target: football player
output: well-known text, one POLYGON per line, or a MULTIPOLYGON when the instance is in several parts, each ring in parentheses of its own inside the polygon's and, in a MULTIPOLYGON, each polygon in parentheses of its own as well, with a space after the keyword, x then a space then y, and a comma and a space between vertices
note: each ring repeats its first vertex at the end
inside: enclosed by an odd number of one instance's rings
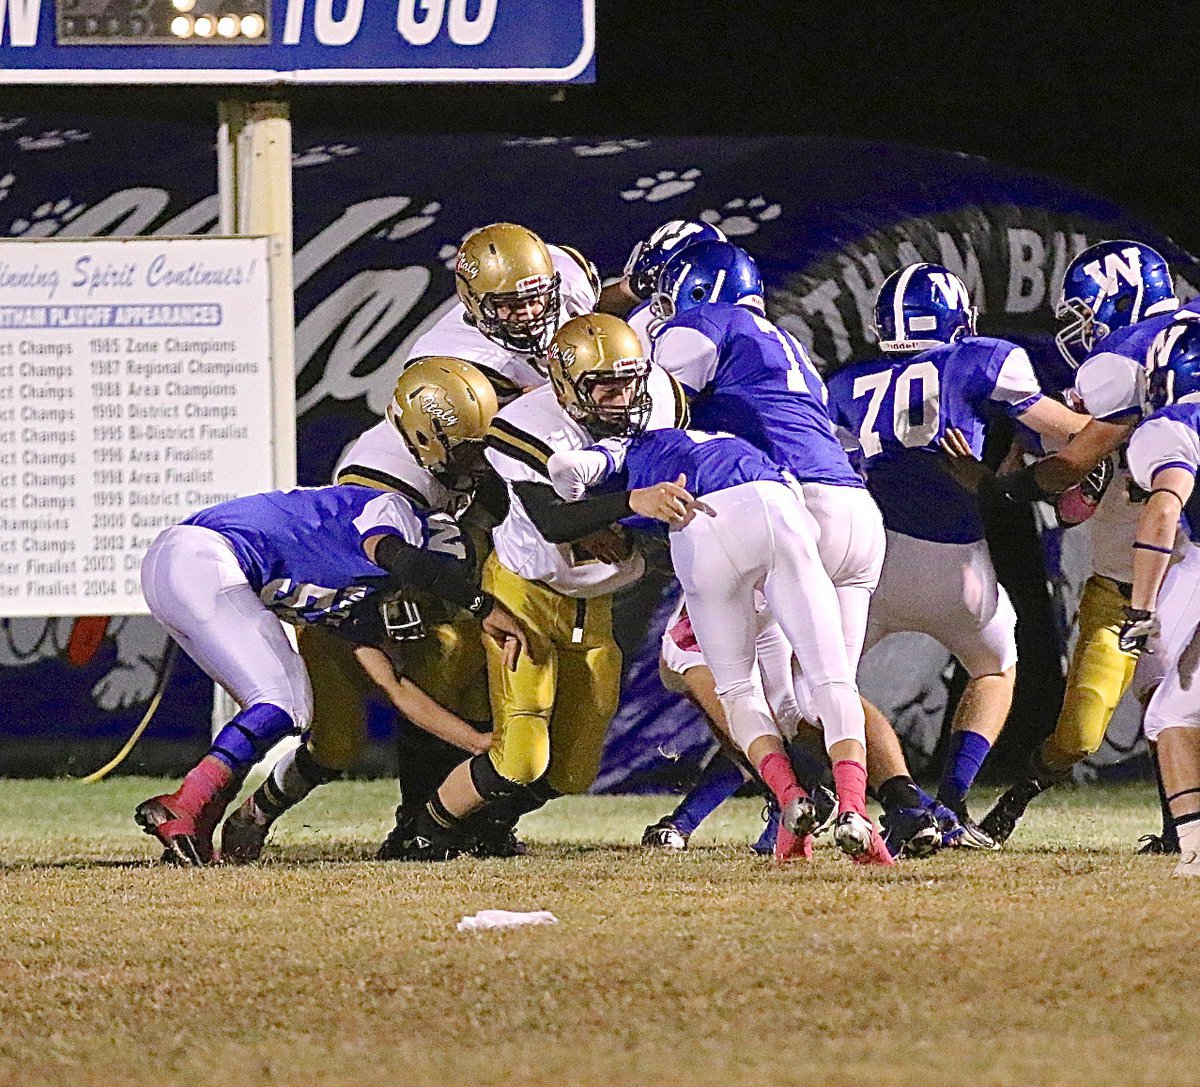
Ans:
POLYGON ((375 608, 386 593, 418 586, 472 613, 496 642, 507 667, 516 667, 529 642, 520 623, 479 586, 457 527, 420 512, 400 494, 351 485, 272 492, 236 499, 201 511, 158 534, 142 564, 142 588, 151 612, 195 662, 242 707, 215 738, 210 749, 175 792, 144 800, 135 811, 136 822, 165 846, 168 860, 196 866, 211 863, 213 830, 252 766, 282 738, 308 729, 312 716, 312 691, 304 665, 279 623, 337 625, 347 620, 356 606, 375 608))
MULTIPOLYGON (((494 550, 484 565, 483 584, 530 628, 531 652, 509 671, 501 653, 486 650, 494 732, 490 751, 458 766, 416 819, 393 832, 396 855, 417 859, 443 860, 461 851, 457 830, 467 815, 526 788, 543 798, 586 790, 598 769, 605 731, 618 703, 621 661, 611 625, 612 593, 642 576, 644 559, 623 534, 609 528, 635 507, 650 508, 669 487, 646 488, 632 497, 608 496, 591 503, 567 504, 555 496, 546 467, 554 451, 586 448, 600 435, 631 426, 670 427, 686 418, 686 404, 678 383, 656 368, 638 401, 584 415, 564 411, 553 384, 529 392, 499 410, 488 434, 487 460, 505 484, 506 513, 493 532, 494 550)), ((601 395, 608 384, 622 380, 625 369, 645 362, 645 352, 636 334, 616 317, 595 314, 573 318, 553 336, 549 358, 570 356, 587 374, 585 396, 601 395)))
MULTIPOLYGON (((486 729, 462 730, 460 714, 475 723, 487 721, 486 690, 479 699, 477 677, 484 667, 478 624, 469 616, 414 591, 409 598, 388 600, 372 623, 328 627, 316 626, 300 631, 299 644, 314 690, 313 726, 303 746, 282 756, 260 788, 223 823, 222 857, 243 864, 258 859, 273 822, 319 785, 335 779, 358 759, 366 739, 366 700, 373 690, 381 689, 403 717, 431 735, 428 743, 408 739, 399 759, 404 804, 422 803, 461 756, 448 758, 445 748, 475 752, 486 748, 486 729)), ((456 358, 430 357, 415 362, 401 374, 383 423, 393 431, 385 462, 389 471, 367 476, 347 472, 342 481, 398 492, 420 512, 451 514, 469 497, 483 465, 483 440, 498 406, 493 385, 477 367, 456 358)), ((488 843, 500 848, 487 834, 491 827, 480 827, 488 843)))
MULTIPOLYGON (((517 224, 497 223, 474 230, 461 243, 454 266, 458 301, 412 345, 408 366, 424 357, 454 356, 475 365, 493 383, 500 405, 545 382, 545 349, 553 332, 572 315, 590 312, 598 299, 599 277, 590 262, 571 247, 549 246, 534 232, 517 224)), ((368 430, 345 452, 334 480, 396 490, 435 509, 462 510, 479 483, 478 499, 461 520, 475 538, 481 559, 487 549, 486 531, 503 515, 504 489, 487 474, 481 482, 473 470, 458 485, 450 472, 439 476, 436 490, 430 490, 429 474, 417 465, 391 422, 386 418, 368 430)), ((424 637, 405 646, 405 674, 441 704, 474 722, 489 716, 487 682, 478 627, 460 613, 452 618, 436 615, 436 606, 425 602, 424 637)), ((318 688, 318 696, 341 720, 344 729, 330 728, 330 734, 352 734, 364 711, 360 695, 343 678, 334 653, 323 654, 313 638, 303 651, 318 688)), ((401 731, 400 743, 417 751, 403 751, 399 761, 403 796, 423 805, 425 797, 448 754, 444 748, 431 752, 422 732, 401 731)), ((506 812, 495 809, 474 828, 484 852, 506 855, 522 851, 511 829, 526 804, 509 797, 506 812)), ((384 858, 391 856, 397 844, 391 834, 380 852, 384 858)), ((407 801, 398 813, 398 826, 406 821, 407 801)))
POLYGON ((938 441, 949 427, 957 428, 980 454, 990 412, 1000 409, 1039 433, 1064 440, 1085 421, 1064 405, 1043 397, 1026 351, 1010 342, 976 335, 974 310, 962 280, 941 265, 919 263, 891 274, 879 289, 874 314, 882 357, 845 367, 829 379, 830 414, 861 454, 868 487, 882 510, 887 533, 887 552, 879 585, 872 599, 865 643, 868 648, 894 632, 917 631, 932 635, 956 657, 970 677, 954 716, 949 752, 936 800, 954 812, 964 829, 959 845, 992 850, 996 845, 970 822, 965 796, 1007 717, 1011 705, 1017 657, 1014 610, 995 576, 976 499, 942 470, 938 441))
MULTIPOLYGON (((1068 265, 1055 314, 1066 323, 1055 338, 1063 355, 1078 371, 1070 399, 1092 417, 1061 451, 1016 472, 995 477, 982 472, 976 484, 984 502, 1045 500, 1055 502, 1064 525, 1088 520, 1093 567, 1079 603, 1077 639, 1068 671, 1064 701, 1053 733, 1031 756, 1028 772, 1004 793, 980 824, 1000 844, 1010 837, 1033 797, 1067 776, 1074 764, 1098 750, 1111 717, 1135 675, 1136 655, 1121 651, 1116 638, 1129 598, 1133 573, 1130 549, 1145 496, 1128 475, 1125 446, 1144 410, 1147 351, 1156 334, 1175 318, 1197 311, 1196 305, 1179 308, 1166 261, 1151 247, 1132 241, 1111 241, 1089 247, 1068 265)), ((951 453, 965 452, 950 434, 951 453)), ((1153 665, 1145 659, 1140 667, 1146 673, 1153 665)))
POLYGON ((1133 549, 1134 584, 1119 635, 1119 646, 1126 652, 1140 652, 1157 633, 1156 654, 1163 657, 1163 679, 1148 702, 1144 724, 1147 739, 1156 742, 1161 775, 1181 853, 1174 876, 1200 877, 1200 704, 1195 685, 1200 656, 1200 497, 1194 485, 1200 466, 1200 323, 1184 320, 1167 327, 1156 338, 1150 350, 1149 405, 1155 412, 1136 429, 1128 446, 1129 467, 1134 481, 1150 495, 1140 517, 1133 549), (1181 513, 1191 541, 1184 558, 1168 573, 1181 513))
MULTIPOLYGON (((803 719, 819 721, 832 765, 839 810, 833 833, 839 848, 862 863, 895 863, 866 812, 865 720, 841 631, 837 625, 837 595, 818 554, 815 524, 786 474, 755 447, 732 435, 667 429, 604 442, 585 451, 556 453, 549 465, 557 493, 571 501, 613 479, 636 492, 669 483, 689 490, 671 497, 650 515, 669 526, 672 562, 685 594, 689 616, 735 740, 780 803, 781 817, 775 856, 780 861, 811 854, 817 811, 810 797, 797 781, 759 679, 757 590, 785 633, 785 665, 790 678, 792 655, 798 660, 804 684, 793 684, 794 698, 784 729, 793 734, 803 719)), ((585 377, 551 355, 552 380, 575 386, 585 377)), ((630 401, 650 373, 647 365, 628 374, 630 401)))
POLYGON ((883 561, 884 537, 881 515, 841 446, 828 415, 825 386, 802 345, 790 333, 765 319, 762 279, 751 256, 729 242, 699 242, 675 254, 662 269, 653 305, 665 322, 654 338, 653 360, 680 381, 693 403, 693 423, 697 429, 732 433, 750 442, 798 481, 798 495, 816 522, 821 559, 836 588, 847 659, 856 667, 860 655, 869 602, 883 561))

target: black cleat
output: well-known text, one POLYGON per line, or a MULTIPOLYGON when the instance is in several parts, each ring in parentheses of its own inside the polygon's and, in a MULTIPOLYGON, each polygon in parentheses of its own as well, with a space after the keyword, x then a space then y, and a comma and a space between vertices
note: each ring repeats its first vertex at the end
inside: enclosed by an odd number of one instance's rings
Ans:
POLYGON ((447 831, 429 831, 418 827, 415 820, 405 820, 394 827, 377 851, 376 860, 394 860, 436 862, 451 860, 468 850, 469 845, 460 835, 447 831))
POLYGON ((1137 853, 1141 855, 1168 855, 1177 854, 1181 852, 1177 838, 1172 839, 1165 833, 1161 835, 1148 834, 1138 838, 1139 847, 1137 853))
POLYGON ((483 821, 477 825, 472 823, 469 830, 475 842, 469 851, 478 858, 508 858, 524 856, 528 853, 527 846, 517 836, 515 827, 505 822, 483 821))
POLYGON ((1047 786, 1035 778, 1029 777, 1015 783, 1000 797, 977 827, 995 843, 994 848, 1006 842, 1015 830, 1032 799, 1044 791, 1047 786))
POLYGON ((927 857, 942 847, 942 830, 934 814, 922 808, 906 807, 885 811, 882 816, 883 839, 892 857, 903 856, 911 858, 927 857))

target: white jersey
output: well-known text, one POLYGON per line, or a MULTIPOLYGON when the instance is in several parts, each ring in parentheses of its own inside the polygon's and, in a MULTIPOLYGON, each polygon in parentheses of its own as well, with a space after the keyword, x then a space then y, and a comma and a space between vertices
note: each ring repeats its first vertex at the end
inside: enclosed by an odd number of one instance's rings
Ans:
POLYGON ((392 423, 385 418, 365 432, 346 449, 334 473, 333 482, 341 484, 357 484, 400 493, 421 508, 450 513, 455 512, 461 503, 460 498, 441 484, 432 473, 418 462, 392 423))
MULTIPOLYGON (((551 386, 547 384, 522 396, 505 407, 495 416, 488 437, 487 461, 508 485, 509 509, 504 520, 493 530, 493 543, 498 560, 507 569, 525 579, 539 582, 568 597, 587 598, 610 594, 642 577, 645 561, 638 551, 616 565, 576 556, 571 544, 552 544, 543 537, 533 523, 512 486, 524 482, 550 485, 547 463, 553 453, 583 450, 593 444, 596 439, 562 410, 551 386)), ((648 426, 653 430, 685 425, 687 410, 682 388, 662 370, 653 367, 648 381, 653 404, 648 426)))
MULTIPOLYGON (((495 343, 467 321, 467 308, 460 302, 449 309, 434 326, 416 340, 405 363, 429 356, 447 356, 461 359, 507 378, 522 389, 540 386, 548 381, 543 367, 530 356, 495 343)), ((555 269, 560 275, 560 326, 570 319, 594 311, 599 295, 599 282, 583 257, 566 248, 550 245, 548 249, 555 269)))
MULTIPOLYGON (((1129 585, 1134 579, 1132 549, 1140 516, 1145 504, 1146 492, 1136 485, 1127 467, 1127 443, 1115 451, 1111 458, 1115 475, 1088 523, 1093 569, 1096 574, 1129 585)), ((1146 371, 1144 366, 1130 358, 1110 352, 1099 352, 1085 361, 1077 372, 1074 393, 1089 414, 1103 422, 1135 422, 1141 418, 1146 371)), ((1182 545, 1182 534, 1176 539, 1182 545)))

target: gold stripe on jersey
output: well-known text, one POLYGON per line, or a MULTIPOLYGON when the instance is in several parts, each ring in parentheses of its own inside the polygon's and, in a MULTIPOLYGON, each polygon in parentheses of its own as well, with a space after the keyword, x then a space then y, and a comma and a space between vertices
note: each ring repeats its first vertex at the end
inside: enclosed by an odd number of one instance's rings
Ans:
POLYGON ((668 375, 675 400, 675 417, 674 428, 685 429, 690 425, 690 410, 685 391, 679 381, 669 374, 668 375))
POLYGON ((548 461, 554 452, 547 444, 499 417, 494 417, 485 437, 485 445, 518 460, 542 475, 548 476, 548 461))
POLYGON ((591 261, 579 250, 574 247, 565 245, 556 246, 578 263, 588 279, 589 285, 598 298, 602 289, 602 283, 596 265, 591 261))
POLYGON ((358 485, 380 490, 392 491, 400 494, 423 509, 429 509, 429 500, 410 484, 384 471, 360 465, 350 464, 345 466, 337 473, 336 483, 358 485))

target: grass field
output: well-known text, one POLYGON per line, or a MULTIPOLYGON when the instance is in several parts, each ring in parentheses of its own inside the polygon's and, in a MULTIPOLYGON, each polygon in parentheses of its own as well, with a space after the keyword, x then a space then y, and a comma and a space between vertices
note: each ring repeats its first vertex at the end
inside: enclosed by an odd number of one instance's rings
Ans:
POLYGON ((999 855, 948 853, 886 871, 856 869, 826 845, 809 865, 776 870, 750 855, 744 844, 759 830, 757 803, 737 800, 702 829, 683 856, 647 855, 632 844, 665 807, 663 798, 584 798, 560 801, 522 824, 533 854, 515 861, 461 860, 428 867, 369 860, 389 823, 394 790, 387 782, 334 784, 278 829, 269 864, 246 869, 174 870, 155 865, 156 850, 129 819, 133 805, 166 783, 125 778, 89 788, 69 782, 0 782, 0 1084, 125 1085, 517 1085, 908 1084, 1184 1084, 1197 1082, 1200 970, 1194 934, 1200 886, 1170 878, 1172 859, 1134 856, 1136 835, 1156 828, 1157 804, 1148 789, 1070 790, 1042 798, 1009 850, 999 855), (561 924, 505 932, 457 933, 456 920, 486 907, 553 910, 561 924))

